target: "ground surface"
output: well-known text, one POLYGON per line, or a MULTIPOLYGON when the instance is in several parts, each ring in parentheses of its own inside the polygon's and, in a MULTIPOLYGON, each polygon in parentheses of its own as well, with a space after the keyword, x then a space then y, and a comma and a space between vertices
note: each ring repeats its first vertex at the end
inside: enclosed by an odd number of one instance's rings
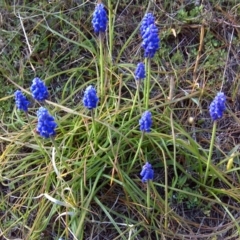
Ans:
POLYGON ((84 109, 81 102, 84 90, 88 84, 96 85, 99 78, 99 44, 90 24, 96 1, 12 1, 2 0, 0 4, 0 137, 0 239, 109 239, 240 239, 240 233, 239 137, 240 85, 240 5, 237 0, 227 1, 216 0, 204 1, 105 1, 111 24, 104 40, 104 56, 106 87, 106 95, 102 96, 96 116, 97 122, 98 145, 94 142, 90 115, 84 109), (137 62, 142 61, 141 39, 138 28, 143 16, 148 10, 154 14, 161 41, 161 48, 151 62, 151 87, 149 108, 153 115, 153 130, 138 146, 141 136, 138 130, 139 109, 135 99, 136 86, 133 73, 137 62), (44 80, 50 92, 49 107, 58 121, 58 133, 55 140, 62 154, 55 159, 62 175, 57 177, 52 154, 52 143, 38 137, 30 127, 36 124, 35 112, 39 105, 31 98, 30 121, 14 107, 13 92, 20 87, 29 96, 29 89, 32 79, 37 76, 44 80), (204 178, 211 140, 213 123, 207 111, 210 103, 218 91, 223 91, 227 97, 227 110, 218 122, 209 175, 205 183, 204 178), (141 183, 139 176, 142 164, 148 158, 155 170, 154 182, 148 186, 141 183))

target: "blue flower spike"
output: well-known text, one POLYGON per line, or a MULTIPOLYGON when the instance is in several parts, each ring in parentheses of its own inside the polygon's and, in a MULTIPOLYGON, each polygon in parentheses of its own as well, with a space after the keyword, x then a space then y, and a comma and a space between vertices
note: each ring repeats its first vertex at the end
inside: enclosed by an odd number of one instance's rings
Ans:
POLYGON ((142 21, 140 28, 141 36, 143 36, 146 30, 151 24, 155 24, 155 19, 152 13, 149 13, 145 14, 145 15, 142 21))
POLYGON ((98 104, 99 99, 96 92, 95 88, 91 85, 87 87, 84 93, 83 102, 84 106, 90 110, 97 107, 97 102, 98 104))
POLYGON ((151 112, 147 111, 145 111, 142 115, 142 116, 139 121, 140 129, 140 130, 144 132, 148 132, 152 131, 150 129, 152 125, 152 116, 151 112))
POLYGON ((149 58, 153 58, 156 52, 160 47, 160 40, 158 36, 158 29, 155 24, 151 24, 145 31, 142 37, 143 39, 142 46, 144 50, 144 57, 149 58))
POLYGON ((142 171, 141 171, 140 175, 142 178, 142 182, 145 183, 150 180, 153 180, 154 174, 154 170, 152 169, 152 165, 150 163, 146 162, 146 164, 142 167, 142 171))
POLYGON ((23 111, 26 112, 28 111, 29 102, 25 95, 23 95, 23 93, 19 90, 17 90, 17 92, 16 90, 14 94, 15 98, 15 102, 18 109, 23 111))
POLYGON ((107 27, 107 23, 108 19, 107 18, 107 14, 102 3, 98 3, 96 6, 95 10, 93 14, 92 24, 94 31, 97 35, 102 32, 105 32, 107 27))
POLYGON ((222 118, 224 112, 226 108, 225 104, 226 100, 226 97, 223 92, 218 92, 216 96, 210 105, 209 109, 210 115, 213 121, 217 120, 218 119, 222 118))
POLYGON ((145 67, 144 63, 140 62, 139 64, 138 62, 135 72, 135 79, 138 80, 144 79, 146 77, 145 72, 145 67))
POLYGON ((30 88, 30 90, 32 93, 33 98, 38 101, 43 101, 47 99, 48 97, 48 90, 45 84, 40 78, 37 77, 33 79, 32 84, 30 88))
POLYGON ((39 135, 45 138, 48 138, 56 135, 55 129, 57 126, 57 125, 53 117, 49 114, 47 109, 43 107, 40 107, 38 111, 37 110, 37 115, 38 119, 37 128, 36 129, 39 135))

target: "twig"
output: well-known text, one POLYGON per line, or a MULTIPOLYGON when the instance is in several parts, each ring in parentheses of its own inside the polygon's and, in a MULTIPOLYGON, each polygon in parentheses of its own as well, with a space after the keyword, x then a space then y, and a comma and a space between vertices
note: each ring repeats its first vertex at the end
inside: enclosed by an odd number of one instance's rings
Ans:
MULTIPOLYGON (((22 19, 19 12, 18 13, 18 17, 20 21, 21 26, 23 31, 27 46, 28 46, 29 52, 29 53, 28 57, 29 59, 32 54, 32 50, 29 42, 28 39, 24 26, 22 19)), ((35 69, 34 67, 31 63, 31 61, 29 61, 32 68, 35 73, 35 69)))
POLYGON ((227 56, 226 63, 224 68, 223 77, 221 88, 221 92, 222 91, 223 83, 224 85, 224 80, 225 76, 228 63, 229 59, 229 55, 232 44, 233 35, 234 31, 234 28, 232 31, 230 42, 229 41, 229 46, 227 56))

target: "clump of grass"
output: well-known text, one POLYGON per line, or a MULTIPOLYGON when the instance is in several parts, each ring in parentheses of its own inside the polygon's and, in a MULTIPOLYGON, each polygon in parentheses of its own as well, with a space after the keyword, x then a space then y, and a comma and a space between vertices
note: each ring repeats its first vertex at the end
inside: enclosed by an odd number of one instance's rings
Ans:
POLYGON ((81 4, 72 1, 69 6, 58 3, 40 3, 34 1, 30 4, 14 5, 5 4, 6 14, 12 16, 12 25, 4 25, 6 32, 3 53, 0 57, 2 78, 11 90, 0 97, 1 103, 8 104, 12 101, 11 109, 1 119, 0 189, 1 193, 0 236, 7 238, 16 237, 28 239, 58 238, 75 239, 86 239, 96 235, 100 238, 123 239, 147 238, 152 239, 188 239, 192 237, 210 238, 217 236, 235 238, 239 233, 239 220, 238 216, 239 202, 238 184, 239 180, 239 143, 233 132, 229 132, 229 126, 236 126, 237 115, 229 99, 237 99, 237 61, 234 57, 236 40, 239 34, 233 25, 231 33, 223 37, 220 33, 225 26, 218 26, 219 30, 213 30, 215 23, 210 14, 220 15, 228 20, 229 15, 238 12, 236 3, 220 5, 213 1, 212 5, 180 6, 176 3, 157 5, 145 2, 144 10, 154 13, 156 26, 161 28, 161 47, 152 59, 145 62, 147 77, 136 85, 134 72, 137 63, 143 60, 139 30, 143 16, 140 6, 108 1, 105 8, 108 14, 108 29, 99 36, 94 33, 91 24, 91 15, 85 13, 94 11, 94 6, 88 2, 81 4), (37 125, 36 111, 42 105, 47 108, 58 124, 53 142, 38 135, 34 130, 37 125), (215 126, 216 139, 210 143, 212 132, 212 123, 208 109, 213 96, 221 89, 227 96, 227 111, 215 126), (49 99, 43 102, 34 101, 29 90, 30 83, 36 75, 44 79, 49 91, 49 99), (28 118, 14 107, 12 97, 15 89, 21 89, 29 98, 28 118), (95 86, 100 98, 95 110, 85 108, 83 102, 84 92, 89 85, 95 86), (139 129, 139 120, 145 110, 151 111, 152 119, 151 131, 143 134, 139 129), (153 181, 142 183, 140 173, 145 162, 150 162, 154 171, 153 181), (235 146, 231 146, 229 138, 236 140, 235 146), (229 35, 231 44, 226 44, 229 35), (11 28, 15 28, 15 36, 11 28), (205 27, 206 21, 210 27, 205 27))

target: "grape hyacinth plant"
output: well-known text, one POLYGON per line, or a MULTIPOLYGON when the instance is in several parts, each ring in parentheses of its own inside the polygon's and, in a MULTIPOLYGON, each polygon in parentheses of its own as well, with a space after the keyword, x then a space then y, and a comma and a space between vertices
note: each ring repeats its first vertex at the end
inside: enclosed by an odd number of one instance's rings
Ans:
POLYGON ((96 125, 94 120, 94 116, 93 109, 96 108, 98 103, 99 99, 97 95, 96 89, 91 85, 87 87, 84 93, 83 100, 83 104, 87 109, 91 110, 91 114, 93 123, 92 125, 94 137, 95 146, 97 146, 97 134, 96 125))
MULTIPOLYGON (((142 181, 143 183, 147 183, 150 181, 148 180, 153 180, 154 174, 154 169, 153 171, 152 166, 149 162, 145 162, 147 163, 142 167, 141 173, 140 171, 140 176, 142 177, 142 181)), ((148 183, 147 185, 147 217, 151 216, 150 215, 149 208, 150 210, 150 187, 148 183)))
MULTIPOLYGON (((133 106, 134 104, 134 107, 137 100, 137 96, 138 98, 138 102, 140 111, 142 114, 141 105, 141 101, 139 93, 140 85, 140 80, 143 80, 146 76, 145 70, 145 66, 143 62, 141 62, 137 64, 134 74, 136 82, 137 88, 136 94, 135 96, 133 106)), ((131 112, 130 115, 131 117, 132 115, 134 108, 133 107, 131 112)))
POLYGON ((151 131, 150 129, 152 125, 152 115, 150 111, 144 111, 142 115, 140 119, 139 118, 140 131, 142 132, 141 137, 139 141, 138 148, 136 152, 135 156, 131 164, 130 169, 134 166, 135 162, 140 151, 140 150, 144 136, 145 132, 149 132, 151 131))
POLYGON ((213 126, 212 135, 211 139, 209 152, 206 169, 203 183, 206 184, 207 179, 209 171, 212 155, 215 138, 217 125, 217 120, 223 117, 223 112, 224 112, 226 108, 225 104, 226 100, 226 97, 224 93, 222 92, 218 92, 216 96, 209 106, 209 112, 212 120, 214 121, 213 126))
POLYGON ((138 62, 135 72, 135 79, 138 80, 144 79, 146 75, 145 74, 145 67, 144 63, 140 62, 139 64, 138 62))
POLYGON ((140 175, 142 178, 142 182, 144 183, 150 180, 153 180, 154 174, 154 170, 152 169, 152 165, 150 163, 146 162, 146 163, 142 168, 141 173, 140 171, 140 175))
POLYGON ((37 127, 36 129, 40 136, 47 138, 52 137, 56 135, 55 129, 57 126, 57 125, 54 119, 49 113, 47 109, 41 106, 37 112, 37 116, 38 120, 37 127))
POLYGON ((144 17, 141 24, 140 31, 142 38, 142 43, 141 45, 144 50, 145 64, 146 65, 147 77, 146 81, 144 83, 144 101, 145 107, 147 110, 149 103, 150 81, 150 59, 153 58, 156 52, 160 47, 160 40, 158 36, 158 29, 155 24, 155 20, 153 14, 151 13, 147 13, 144 17))
POLYGON ((210 115, 213 121, 217 120, 218 119, 222 118, 223 114, 223 112, 224 112, 226 108, 225 104, 226 100, 226 96, 223 94, 225 93, 219 92, 210 105, 209 109, 210 115))
POLYGON ((144 50, 144 57, 147 58, 153 58, 157 50, 159 49, 160 45, 160 40, 158 36, 158 29, 155 24, 151 24, 145 31, 142 37, 143 39, 142 46, 144 50))
POLYGON ((149 132, 152 130, 150 130, 152 123, 152 116, 151 112, 147 111, 145 111, 142 115, 142 116, 139 121, 140 129, 143 132, 149 132))
POLYGON ((83 102, 84 106, 88 109, 90 110, 97 107, 97 102, 98 104, 99 99, 96 92, 95 88, 91 85, 87 87, 84 93, 83 102))
POLYGON ((28 111, 29 102, 25 95, 23 95, 23 93, 19 90, 17 90, 14 94, 15 98, 15 102, 18 109, 23 111, 26 112, 28 111))
POLYGON ((106 31, 107 25, 107 20, 108 22, 107 15, 107 14, 102 3, 98 3, 96 6, 95 10, 93 14, 92 24, 94 31, 98 36, 102 31, 102 33, 106 31))
POLYGON ((30 88, 30 90, 34 99, 38 101, 43 101, 47 99, 48 97, 48 90, 45 84, 40 78, 37 77, 33 79, 32 84, 30 88))
POLYGON ((104 61, 103 54, 104 56, 103 49, 103 33, 105 33, 107 26, 108 19, 107 14, 102 3, 98 3, 93 14, 92 24, 94 31, 99 37, 99 44, 100 56, 99 60, 100 70, 100 78, 98 87, 98 91, 99 91, 102 98, 102 100, 105 95, 105 90, 104 85, 105 81, 104 74, 104 61))

